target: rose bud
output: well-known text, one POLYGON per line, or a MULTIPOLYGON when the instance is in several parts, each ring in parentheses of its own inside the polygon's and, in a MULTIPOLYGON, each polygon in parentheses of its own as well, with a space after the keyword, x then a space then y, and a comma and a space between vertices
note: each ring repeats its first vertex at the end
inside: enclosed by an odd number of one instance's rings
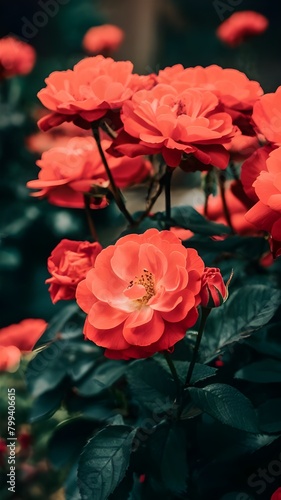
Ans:
POLYGON ((225 285, 223 278, 221 274, 220 269, 214 268, 206 267, 203 274, 202 279, 202 286, 200 294, 201 300, 201 306, 209 309, 220 306, 227 300, 228 296, 228 286, 232 277, 233 272, 225 285))

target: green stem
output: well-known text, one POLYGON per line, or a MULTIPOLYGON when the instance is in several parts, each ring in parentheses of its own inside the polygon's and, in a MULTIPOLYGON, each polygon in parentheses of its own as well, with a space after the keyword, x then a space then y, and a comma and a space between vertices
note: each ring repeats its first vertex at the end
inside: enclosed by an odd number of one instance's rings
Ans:
POLYGON ((204 216, 207 217, 208 217, 208 208, 209 194, 205 194, 204 210, 204 216))
POLYGON ((188 387, 190 383, 197 358, 205 326, 208 317, 212 309, 202 308, 202 312, 200 324, 194 349, 193 355, 188 371, 185 384, 185 387, 188 387))
POLYGON ((171 372, 173 378, 175 382, 177 389, 177 395, 176 402, 179 402, 179 399, 181 395, 181 383, 174 364, 168 351, 164 351, 163 354, 171 372))
POLYGON ((86 216, 91 235, 94 241, 98 241, 98 236, 96 230, 91 214, 90 201, 90 197, 88 194, 84 194, 84 204, 86 216))
POLYGON ((169 229, 170 228, 171 214, 171 180, 174 169, 167 167, 165 175, 165 219, 166 217, 165 225, 165 229, 169 229))
POLYGON ((230 227, 231 231, 234 235, 235 232, 232 223, 230 214, 226 200, 225 191, 225 179, 223 174, 221 173, 219 173, 219 180, 220 192, 223 206, 223 210, 225 218, 229 227, 230 227))
POLYGON ((97 147, 104 166, 106 172, 110 183, 110 187, 115 200, 117 205, 130 224, 130 225, 134 225, 135 221, 127 210, 119 190, 116 185, 107 161, 103 150, 101 144, 99 132, 98 128, 94 127, 93 130, 93 135, 96 141, 97 147))

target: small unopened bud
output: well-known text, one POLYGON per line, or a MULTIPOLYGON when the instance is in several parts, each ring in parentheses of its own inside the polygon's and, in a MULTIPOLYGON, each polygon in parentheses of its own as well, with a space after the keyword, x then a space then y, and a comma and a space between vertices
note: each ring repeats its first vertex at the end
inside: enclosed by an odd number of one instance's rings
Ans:
POLYGON ((221 274, 220 269, 216 268, 212 268, 206 267, 203 274, 202 279, 202 286, 200 294, 201 300, 201 306, 209 309, 220 306, 227 300, 228 296, 228 286, 233 275, 233 271, 230 277, 226 284, 224 283, 223 278, 221 274))

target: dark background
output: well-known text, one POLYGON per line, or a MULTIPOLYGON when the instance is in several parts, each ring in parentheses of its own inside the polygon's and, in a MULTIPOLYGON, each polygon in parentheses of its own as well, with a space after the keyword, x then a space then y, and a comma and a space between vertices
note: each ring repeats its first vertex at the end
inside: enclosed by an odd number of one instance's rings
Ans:
MULTIPOLYGON (((116 55, 116 59, 130 59, 134 62, 136 70, 145 74, 179 62, 187 66, 218 64, 224 67, 235 67, 260 82, 266 92, 273 91, 281 84, 281 59, 280 54, 281 40, 280 23, 281 13, 279 2, 268 2, 260 0, 168 0, 57 0, 0 0, 0 36, 15 35, 34 46, 38 56, 36 65, 32 73, 26 77, 14 79, 12 95, 7 85, 2 83, 0 109, 0 166, 1 170, 0 201, 0 282, 1 307, 0 327, 17 322, 27 317, 41 317, 48 320, 61 305, 52 306, 44 280, 48 277, 45 261, 54 247, 62 238, 85 239, 88 235, 84 213, 80 210, 69 210, 52 206, 45 201, 36 201, 29 196, 29 190, 25 188, 26 181, 37 177, 38 168, 34 165, 37 157, 25 148, 25 138, 37 129, 33 116, 39 105, 36 94, 44 84, 44 79, 52 70, 69 68, 84 56, 81 46, 83 35, 89 27, 107 22, 116 23, 125 30, 126 42, 116 55), (264 14, 269 18, 270 26, 267 32, 236 49, 223 46, 215 36, 216 27, 234 11, 253 9, 264 14), (46 13, 49 4, 52 15, 46 13), (19 89, 21 93, 19 98, 15 97, 19 89)), ((105 224, 105 219, 110 216, 110 208, 97 215, 99 225, 105 224)))

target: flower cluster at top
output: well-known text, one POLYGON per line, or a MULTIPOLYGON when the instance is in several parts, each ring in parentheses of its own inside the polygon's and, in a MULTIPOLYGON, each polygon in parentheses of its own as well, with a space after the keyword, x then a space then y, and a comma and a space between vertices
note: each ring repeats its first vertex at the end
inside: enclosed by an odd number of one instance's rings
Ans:
MULTIPOLYGON (((150 184, 161 178, 162 186, 178 167, 185 172, 200 171, 206 180, 213 173, 221 188, 221 197, 206 196, 205 207, 198 207, 198 211, 211 219, 229 224, 233 233, 269 236, 273 257, 281 254, 281 87, 273 94, 264 94, 260 85, 238 70, 216 66, 185 68, 180 64, 160 70, 158 74, 140 75, 133 73, 133 64, 128 61, 117 61, 100 55, 83 59, 71 70, 54 72, 46 80, 46 86, 38 94, 39 100, 50 112, 39 120, 39 129, 48 132, 48 140, 44 142, 37 136, 30 138, 32 147, 44 153, 37 163, 40 169, 38 179, 29 181, 28 187, 40 189, 33 196, 46 197, 50 203, 66 207, 91 209, 104 208, 110 201, 109 191, 131 226, 139 224, 127 211, 120 189, 151 179, 150 184), (236 168, 235 179, 228 187, 222 176, 230 164, 236 168)), ((173 349, 174 344, 183 338, 187 329, 196 323, 199 305, 205 308, 217 307, 227 299, 228 292, 218 268, 207 268, 197 251, 181 243, 192 234, 178 234, 176 227, 171 230, 149 229, 141 234, 129 234, 120 238, 115 244, 103 249, 98 241, 90 242, 62 240, 52 253, 48 261, 50 293, 53 302, 75 298, 87 315, 84 336, 105 348, 106 356, 116 359, 124 359, 146 357, 160 351, 173 349)), ((156 197, 152 201, 143 215, 149 216, 156 197)), ((169 218, 169 208, 167 203, 165 215, 169 218)))

